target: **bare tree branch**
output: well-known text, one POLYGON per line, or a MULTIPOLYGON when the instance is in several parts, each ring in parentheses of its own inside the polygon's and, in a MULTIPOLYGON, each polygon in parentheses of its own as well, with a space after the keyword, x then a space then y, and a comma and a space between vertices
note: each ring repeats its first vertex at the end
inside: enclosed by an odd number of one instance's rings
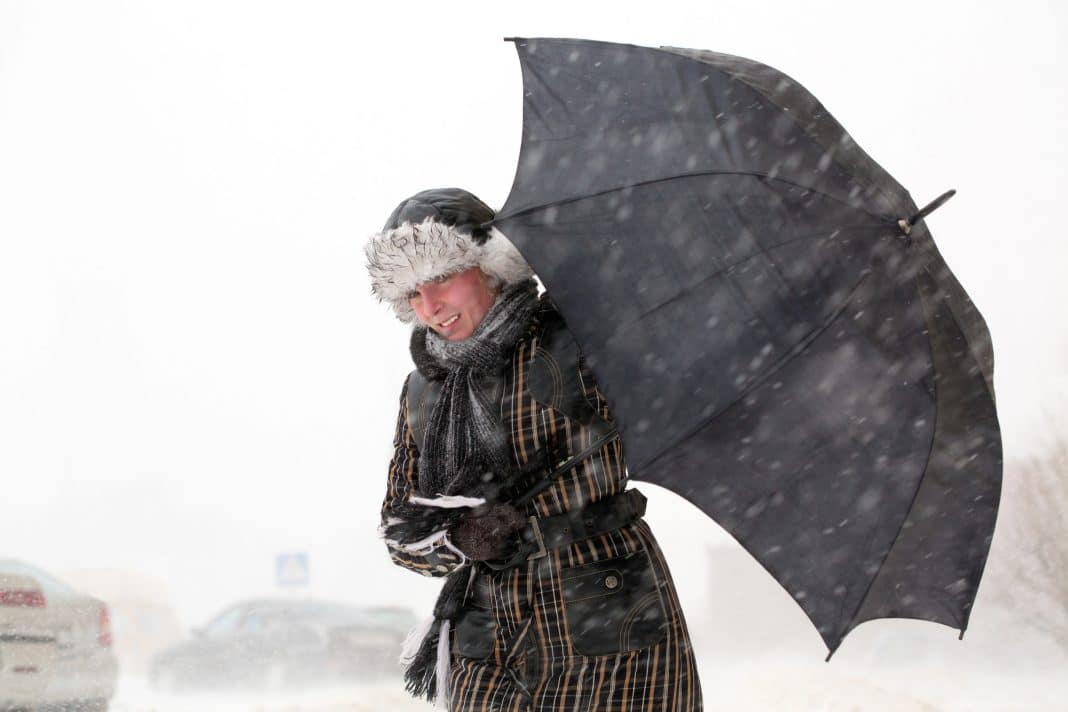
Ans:
POLYGON ((1040 456, 1021 462, 1007 463, 999 526, 991 559, 991 594, 1013 608, 1021 621, 1048 635, 1068 652, 1068 439, 1059 438, 1040 456))

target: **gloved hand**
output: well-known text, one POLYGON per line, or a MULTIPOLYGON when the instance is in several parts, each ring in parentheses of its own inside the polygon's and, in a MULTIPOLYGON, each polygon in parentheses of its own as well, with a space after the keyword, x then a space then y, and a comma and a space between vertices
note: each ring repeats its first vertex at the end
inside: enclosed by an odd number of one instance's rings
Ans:
POLYGON ((485 514, 467 517, 449 530, 449 537, 452 543, 470 559, 478 561, 484 561, 504 558, 512 554, 515 543, 513 535, 527 524, 527 520, 519 510, 506 503, 494 503, 485 514))

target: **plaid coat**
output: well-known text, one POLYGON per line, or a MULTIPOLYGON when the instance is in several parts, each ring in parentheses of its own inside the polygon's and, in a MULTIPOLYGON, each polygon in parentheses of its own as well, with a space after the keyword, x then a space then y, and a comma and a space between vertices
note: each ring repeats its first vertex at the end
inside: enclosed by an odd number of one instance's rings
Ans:
MULTIPOLYGON (((624 712, 643 710, 686 712, 702 709, 701 691, 687 628, 666 563, 647 524, 642 520, 621 529, 572 544, 510 569, 497 572, 480 563, 465 562, 444 545, 420 557, 391 548, 393 562, 424 575, 442 576, 466 565, 472 568, 464 609, 452 630, 449 710, 573 711, 624 712)), ((545 462, 544 472, 594 443, 612 420, 607 405, 552 304, 544 300, 531 327, 514 352, 500 391, 500 418, 509 435, 516 463, 527 472, 545 462)), ((617 437, 564 473, 527 506, 525 514, 545 518, 624 491, 627 477, 621 443, 617 437)), ((431 408, 433 404, 408 402, 408 378, 403 391, 382 517, 415 491, 418 444, 412 425, 414 410, 431 408)))

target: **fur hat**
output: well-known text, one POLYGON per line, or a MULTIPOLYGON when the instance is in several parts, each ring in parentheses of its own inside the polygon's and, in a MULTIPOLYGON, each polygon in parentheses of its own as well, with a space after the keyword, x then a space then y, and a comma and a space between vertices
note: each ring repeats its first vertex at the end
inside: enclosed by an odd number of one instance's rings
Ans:
POLYGON ((479 266, 495 286, 506 286, 531 277, 534 273, 522 256, 503 234, 494 227, 483 226, 494 218, 494 211, 470 192, 454 188, 424 190, 400 203, 379 233, 372 235, 365 248, 366 265, 371 278, 372 292, 380 301, 389 302, 401 322, 410 323, 417 319, 409 303, 409 296, 420 284, 479 266))

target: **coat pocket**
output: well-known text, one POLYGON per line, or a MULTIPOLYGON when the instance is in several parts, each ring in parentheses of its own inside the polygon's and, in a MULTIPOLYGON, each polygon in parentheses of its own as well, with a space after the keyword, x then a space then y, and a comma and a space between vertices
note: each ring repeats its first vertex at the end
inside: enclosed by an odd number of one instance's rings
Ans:
POLYGON ((457 653, 463 657, 476 660, 483 660, 487 658, 493 653, 495 641, 496 622, 491 612, 479 609, 468 609, 462 612, 455 625, 453 644, 457 653))
POLYGON ((647 648, 663 640, 667 632, 667 620, 661 596, 662 592, 647 552, 639 551, 620 557, 564 569, 561 576, 563 601, 573 645, 576 651, 587 656, 605 655, 647 648))

